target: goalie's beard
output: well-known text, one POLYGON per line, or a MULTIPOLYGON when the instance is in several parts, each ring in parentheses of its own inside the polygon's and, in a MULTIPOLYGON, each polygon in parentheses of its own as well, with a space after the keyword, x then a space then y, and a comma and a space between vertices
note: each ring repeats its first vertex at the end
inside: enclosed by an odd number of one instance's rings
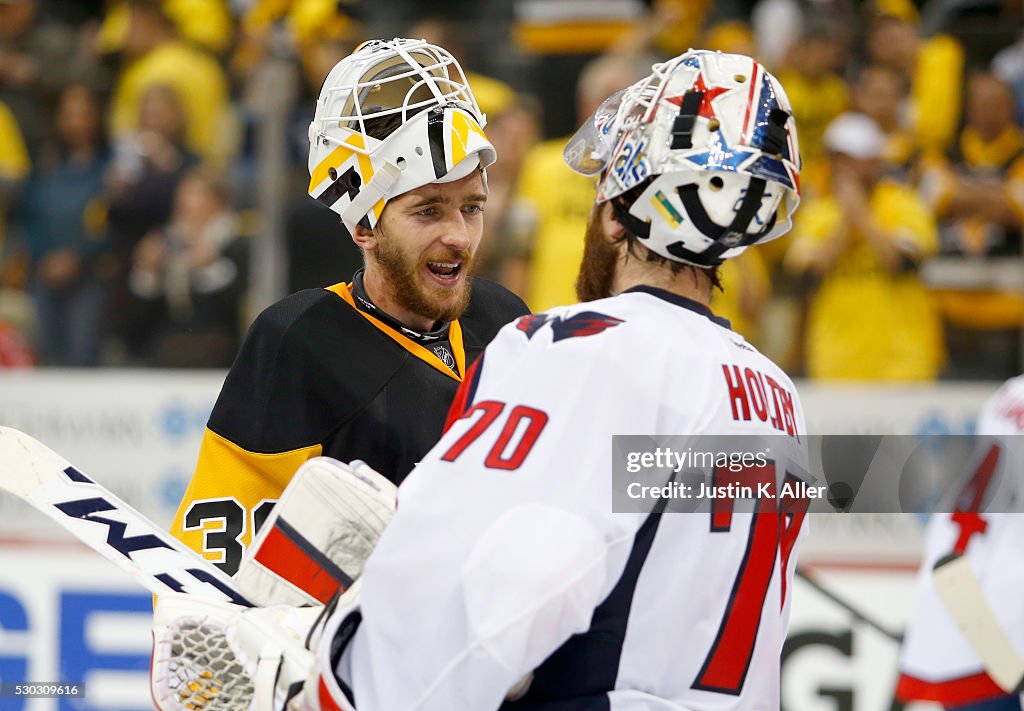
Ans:
POLYGON ((441 246, 431 252, 416 256, 405 249, 398 239, 379 224, 375 231, 378 236, 378 245, 374 257, 392 291, 392 295, 396 302, 409 311, 432 320, 436 329, 460 317, 469 306, 472 280, 477 264, 476 256, 468 250, 458 250, 441 246), (429 261, 459 261, 462 265, 462 278, 455 287, 446 289, 426 282, 422 275, 429 261))
POLYGON ((580 301, 587 302, 612 296, 612 287, 614 282, 616 267, 619 260, 619 245, 604 231, 601 216, 602 209, 598 207, 591 211, 586 229, 584 251, 579 274, 576 281, 576 293, 580 301))

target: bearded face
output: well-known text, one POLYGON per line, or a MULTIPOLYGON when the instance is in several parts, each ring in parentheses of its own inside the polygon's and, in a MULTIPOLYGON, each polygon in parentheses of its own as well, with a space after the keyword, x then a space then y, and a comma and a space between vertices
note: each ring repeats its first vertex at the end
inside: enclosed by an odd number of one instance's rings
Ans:
POLYGON ((620 253, 620 249, 605 229, 602 213, 606 208, 602 207, 593 210, 590 215, 585 236, 584 253, 576 283, 577 298, 584 302, 605 298, 612 295, 612 288, 620 253))
POLYGON ((391 286, 393 300, 403 309, 419 315, 436 323, 456 320, 469 305, 472 275, 475 269, 475 261, 468 249, 457 249, 436 244, 423 253, 417 253, 414 247, 402 244, 401 240, 381 229, 378 234, 378 246, 374 253, 374 258, 382 274, 391 286))

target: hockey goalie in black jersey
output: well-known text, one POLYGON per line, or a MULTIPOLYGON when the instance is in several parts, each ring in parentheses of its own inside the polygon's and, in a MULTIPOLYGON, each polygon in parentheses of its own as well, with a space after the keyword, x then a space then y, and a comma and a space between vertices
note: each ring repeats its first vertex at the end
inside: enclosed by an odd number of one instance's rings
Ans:
POLYGON ((172 527, 172 532, 228 572, 233 574, 249 541, 298 467, 313 456, 326 455, 345 461, 361 459, 399 483, 440 436, 446 412, 467 369, 501 326, 528 311, 520 299, 496 284, 472 276, 473 260, 482 235, 483 206, 487 198, 486 169, 497 157, 482 128, 486 124, 458 62, 446 50, 423 41, 373 42, 363 45, 337 65, 325 81, 310 128, 309 194, 337 214, 363 253, 365 266, 348 283, 295 293, 270 307, 256 319, 224 384, 207 427, 196 470, 172 527))

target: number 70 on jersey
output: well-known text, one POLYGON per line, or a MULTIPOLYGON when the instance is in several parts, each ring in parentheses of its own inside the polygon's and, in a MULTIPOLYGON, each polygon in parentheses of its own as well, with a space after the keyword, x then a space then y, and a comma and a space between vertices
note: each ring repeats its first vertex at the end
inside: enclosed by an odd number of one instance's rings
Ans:
MULTIPOLYGON (((736 695, 740 694, 754 649, 758 630, 777 564, 780 569, 782 591, 778 608, 784 607, 789 561, 809 506, 807 496, 775 496, 779 484, 801 492, 804 479, 787 470, 779 483, 776 462, 768 460, 739 468, 715 467, 711 473, 711 485, 716 490, 770 492, 756 498, 746 531, 734 527, 736 499, 721 497, 711 501, 709 533, 716 534, 746 535, 746 545, 716 637, 692 686, 696 689, 736 695)), ((485 468, 511 471, 520 468, 534 447, 549 421, 547 412, 521 404, 508 409, 506 403, 491 400, 478 402, 466 410, 459 420, 477 419, 441 456, 441 461, 454 462, 492 427, 501 427, 484 459, 485 468), (507 417, 498 422, 507 409, 507 417)))

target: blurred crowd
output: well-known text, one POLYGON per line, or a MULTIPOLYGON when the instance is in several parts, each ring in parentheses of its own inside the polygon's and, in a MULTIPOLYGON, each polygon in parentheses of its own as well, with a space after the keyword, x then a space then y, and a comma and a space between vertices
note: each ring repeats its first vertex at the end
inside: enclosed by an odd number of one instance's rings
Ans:
POLYGON ((306 130, 321 83, 331 67, 368 36, 410 36, 441 43, 462 60, 500 158, 489 172, 490 191, 478 272, 517 291, 536 312, 572 300, 594 183, 562 165, 565 138, 611 93, 646 74, 653 62, 693 47, 751 54, 781 78, 796 116, 803 159, 800 206, 792 234, 727 262, 714 306, 745 337, 793 373, 824 380, 1002 379, 1022 371, 1024 334, 1024 7, 1008 0, 671 0, 488 0, 421 3, 397 0, 0 0, 0 367, 69 366, 226 367, 258 305, 253 253, 268 227, 261 181, 268 139, 284 146, 283 236, 287 292, 348 281, 361 258, 336 217, 306 196, 306 130), (266 105, 286 101, 280 136, 267 135, 266 105), (287 87, 268 85, 264 71, 270 62, 292 69, 287 87))

